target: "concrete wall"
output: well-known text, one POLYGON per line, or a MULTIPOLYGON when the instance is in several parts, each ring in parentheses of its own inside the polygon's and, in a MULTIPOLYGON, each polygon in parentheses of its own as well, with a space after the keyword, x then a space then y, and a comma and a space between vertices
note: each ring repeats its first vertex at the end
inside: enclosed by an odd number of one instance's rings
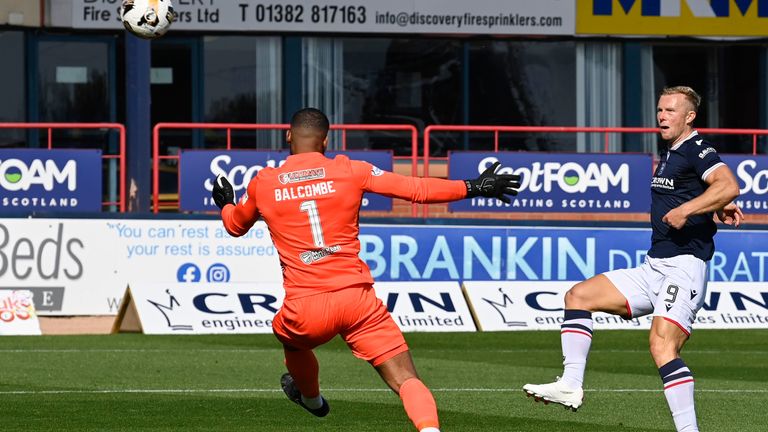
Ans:
POLYGON ((8 25, 34 27, 39 27, 41 14, 40 1, 36 0, 0 0, 0 25, 8 25))

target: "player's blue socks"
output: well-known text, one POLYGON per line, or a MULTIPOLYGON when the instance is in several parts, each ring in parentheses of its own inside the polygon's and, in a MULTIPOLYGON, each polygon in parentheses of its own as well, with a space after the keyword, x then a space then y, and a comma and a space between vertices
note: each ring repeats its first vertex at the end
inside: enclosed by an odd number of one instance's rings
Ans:
POLYGON ((572 388, 581 388, 583 384, 584 373, 592 339, 593 325, 592 317, 590 312, 585 310, 566 309, 564 313, 564 321, 561 327, 561 342, 562 346, 564 371, 561 380, 567 385, 572 388))
POLYGON ((682 359, 677 358, 659 368, 659 372, 664 386, 664 393, 671 411, 676 428, 678 432, 698 432, 694 403, 694 380, 691 372, 682 359))

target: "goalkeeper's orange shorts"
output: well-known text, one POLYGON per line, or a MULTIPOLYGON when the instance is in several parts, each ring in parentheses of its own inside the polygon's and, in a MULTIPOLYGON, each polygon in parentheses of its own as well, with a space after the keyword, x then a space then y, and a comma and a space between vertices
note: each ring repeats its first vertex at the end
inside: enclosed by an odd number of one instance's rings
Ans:
POLYGON ((337 335, 341 336, 351 349, 354 355, 377 366, 398 354, 407 351, 408 347, 400 330, 380 299, 376 297, 372 286, 367 284, 293 299, 287 299, 273 320, 273 332, 284 345, 299 350, 309 350, 327 342, 337 335))

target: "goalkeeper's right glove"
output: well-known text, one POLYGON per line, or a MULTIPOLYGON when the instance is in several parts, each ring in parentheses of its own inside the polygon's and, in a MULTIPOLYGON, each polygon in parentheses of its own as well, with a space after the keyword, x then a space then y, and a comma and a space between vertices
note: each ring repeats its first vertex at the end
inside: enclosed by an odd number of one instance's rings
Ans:
POLYGON ((235 205, 235 196, 233 188, 225 176, 220 175, 214 180, 213 184, 212 197, 216 205, 221 209, 229 204, 235 205))
POLYGON ((515 174, 494 174, 500 163, 497 161, 483 172, 477 179, 470 179, 464 180, 467 188, 467 193, 466 198, 470 198, 480 196, 491 198, 496 198, 506 203, 511 203, 511 199, 506 195, 517 195, 519 189, 521 185, 520 180, 520 176, 515 174))

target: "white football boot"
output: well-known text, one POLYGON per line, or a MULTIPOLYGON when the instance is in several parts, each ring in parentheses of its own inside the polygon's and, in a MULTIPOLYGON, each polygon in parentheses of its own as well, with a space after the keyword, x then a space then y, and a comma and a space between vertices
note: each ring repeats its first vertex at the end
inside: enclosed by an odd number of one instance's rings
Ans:
POLYGON ((536 402, 542 401, 546 404, 550 403, 555 403, 560 404, 575 412, 583 403, 584 394, 582 388, 572 388, 567 385, 558 377, 558 381, 551 383, 538 385, 532 384, 527 384, 522 388, 528 397, 534 397, 536 402))

